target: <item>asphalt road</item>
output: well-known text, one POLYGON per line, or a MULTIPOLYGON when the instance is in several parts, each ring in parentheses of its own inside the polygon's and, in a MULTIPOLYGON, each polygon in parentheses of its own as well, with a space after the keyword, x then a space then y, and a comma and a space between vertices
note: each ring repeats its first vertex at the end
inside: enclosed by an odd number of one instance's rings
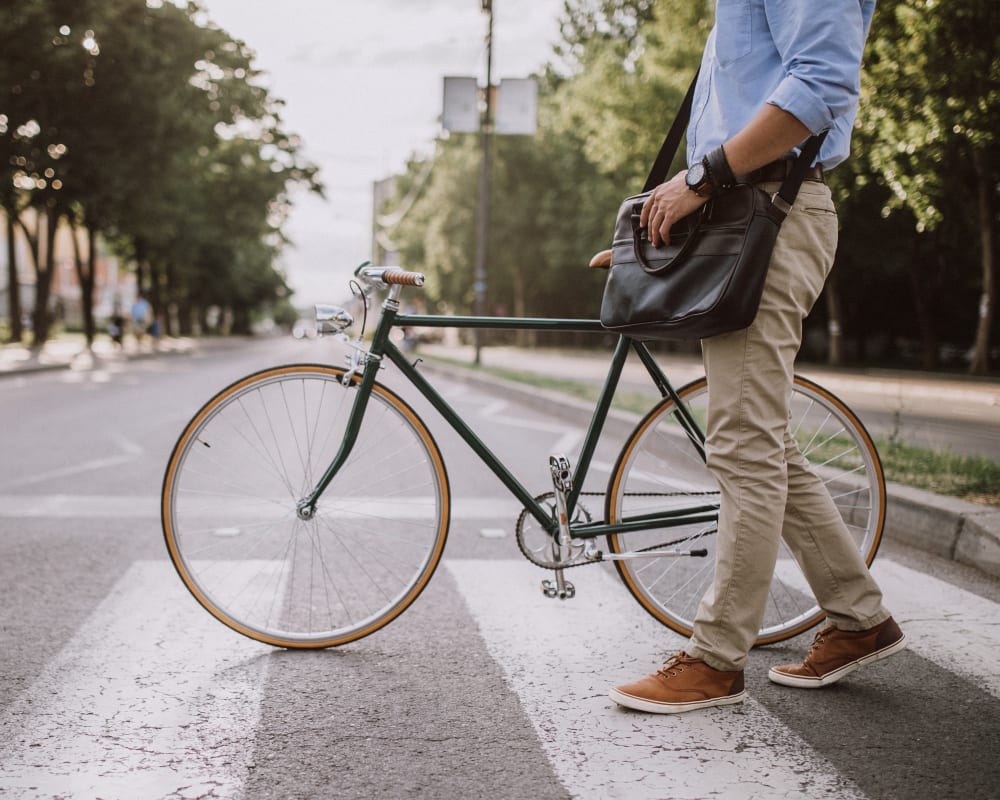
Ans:
MULTIPOLYGON (((576 600, 546 600, 537 589, 544 573, 521 560, 511 532, 518 510, 492 475, 427 411, 425 416, 446 456, 455 504, 471 510, 455 515, 442 567, 416 604, 384 630, 340 649, 289 653, 252 642, 219 625, 187 595, 168 562, 158 522, 158 492, 167 455, 184 423, 213 391, 254 368, 285 361, 326 359, 337 347, 329 343, 271 340, 256 345, 8 378, 0 386, 4 442, 0 482, 0 797, 8 798, 638 798, 996 798, 1000 781, 999 581, 888 542, 874 566, 891 608, 910 638, 909 650, 822 692, 797 692, 767 682, 767 666, 802 655, 809 635, 753 653, 746 675, 751 699, 741 706, 665 718, 623 712, 605 698, 608 686, 643 674, 684 643, 653 622, 601 566, 578 571, 576 600)), ((582 433, 564 420, 541 415, 471 387, 444 384, 446 395, 529 486, 548 491, 548 453, 572 450, 582 433)), ((609 441, 596 456, 597 471, 615 455, 609 441)))

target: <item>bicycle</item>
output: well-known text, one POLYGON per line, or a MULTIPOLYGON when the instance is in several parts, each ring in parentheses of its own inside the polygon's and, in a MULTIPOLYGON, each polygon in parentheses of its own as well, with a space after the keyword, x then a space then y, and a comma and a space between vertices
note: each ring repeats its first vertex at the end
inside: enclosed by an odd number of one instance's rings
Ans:
MULTIPOLYGON (((354 318, 344 309, 317 305, 317 331, 338 336, 351 346, 346 368, 323 364, 293 364, 256 371, 221 390, 197 412, 178 438, 165 470, 161 501, 162 524, 169 555, 182 581, 202 606, 225 625, 258 641, 285 648, 324 648, 353 642, 384 627, 409 607, 426 586, 441 559, 449 529, 451 498, 445 463, 430 430, 405 399, 376 379, 383 361, 391 362, 522 504, 514 529, 522 554, 554 575, 541 583, 547 597, 569 599, 576 591, 565 571, 591 564, 612 563, 635 600, 659 621, 682 635, 690 635, 695 609, 712 577, 719 502, 717 489, 706 467, 703 430, 707 385, 704 377, 675 390, 643 341, 619 336, 574 469, 562 453, 549 457, 552 490, 532 495, 444 398, 389 335, 394 328, 480 328, 605 333, 598 320, 404 315, 398 309, 402 286, 423 286, 422 274, 363 264, 355 273, 367 318, 368 298, 376 291, 388 290, 369 344, 346 336, 354 318), (629 434, 610 474, 602 519, 594 519, 579 497, 629 353, 637 355, 661 398, 629 434)), ((876 556, 885 520, 886 484, 877 452, 864 426, 843 402, 815 383, 796 376, 790 426, 802 451, 831 493, 868 565, 876 556)), ((782 544, 758 645, 782 641, 815 626, 824 618, 794 560, 782 544)))

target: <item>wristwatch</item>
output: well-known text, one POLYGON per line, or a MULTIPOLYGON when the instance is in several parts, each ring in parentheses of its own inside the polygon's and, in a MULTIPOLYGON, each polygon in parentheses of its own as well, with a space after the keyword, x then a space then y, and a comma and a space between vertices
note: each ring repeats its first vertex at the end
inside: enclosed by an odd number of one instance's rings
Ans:
POLYGON ((717 186, 713 180, 707 163, 707 159, 702 159, 702 161, 694 163, 688 170, 685 179, 687 187, 701 197, 710 197, 717 191, 717 186))

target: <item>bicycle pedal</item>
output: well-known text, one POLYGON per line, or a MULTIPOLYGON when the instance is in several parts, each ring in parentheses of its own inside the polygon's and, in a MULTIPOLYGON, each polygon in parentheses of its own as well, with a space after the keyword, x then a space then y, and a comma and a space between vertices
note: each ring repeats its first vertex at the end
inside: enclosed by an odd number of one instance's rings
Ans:
POLYGON ((545 597, 552 599, 561 599, 563 600, 575 598, 575 587, 570 581, 562 581, 562 587, 559 586, 559 582, 546 579, 541 582, 541 589, 545 597))
POLYGON ((557 454, 550 456, 549 462, 553 483, 556 490, 565 494, 573 490, 573 481, 572 470, 568 459, 565 455, 557 454))

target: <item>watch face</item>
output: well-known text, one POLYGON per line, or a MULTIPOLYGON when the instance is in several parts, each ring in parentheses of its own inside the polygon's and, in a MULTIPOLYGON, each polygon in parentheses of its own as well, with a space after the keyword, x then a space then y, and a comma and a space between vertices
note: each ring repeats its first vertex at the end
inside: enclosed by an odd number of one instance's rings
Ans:
POLYGON ((686 182, 689 187, 696 187, 704 181, 706 176, 706 171, 703 162, 697 162, 690 167, 686 175, 686 182))

